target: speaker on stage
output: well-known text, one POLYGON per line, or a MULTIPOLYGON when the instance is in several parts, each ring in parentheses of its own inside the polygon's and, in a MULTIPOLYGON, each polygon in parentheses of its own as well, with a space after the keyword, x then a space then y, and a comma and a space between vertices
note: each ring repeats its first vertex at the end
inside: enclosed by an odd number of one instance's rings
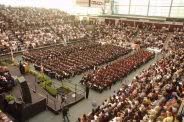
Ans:
POLYGON ((25 104, 30 103, 32 103, 32 100, 30 90, 28 84, 27 86, 27 82, 26 82, 24 77, 20 77, 19 76, 18 81, 20 85, 21 89, 22 98, 25 104))

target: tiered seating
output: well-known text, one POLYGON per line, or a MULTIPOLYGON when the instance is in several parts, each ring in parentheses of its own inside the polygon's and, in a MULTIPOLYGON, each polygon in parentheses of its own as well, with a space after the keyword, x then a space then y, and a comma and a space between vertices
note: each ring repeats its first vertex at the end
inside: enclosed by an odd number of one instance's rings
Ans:
POLYGON ((93 24, 91 30, 87 25, 90 23, 86 22, 81 22, 74 16, 69 15, 61 11, 53 9, 28 8, 24 8, 8 7, 0 6, 0 20, 1 22, 3 17, 3 28, 1 24, 1 32, 3 37, 6 37, 5 42, 4 41, 0 43, 0 49, 2 53, 10 52, 9 47, 13 46, 13 51, 17 51, 26 49, 30 49, 47 45, 53 45, 51 44, 61 43, 72 42, 76 40, 90 40, 108 43, 121 46, 125 44, 138 43, 142 47, 155 47, 162 48, 167 36, 167 32, 158 30, 151 26, 142 28, 136 27, 131 27, 129 24, 119 23, 115 25, 108 25, 104 23, 97 23, 93 24))
POLYGON ((143 64, 148 61, 152 58, 154 57, 153 53, 147 51, 141 50, 137 52, 124 59, 118 60, 118 61, 113 63, 109 65, 107 65, 101 68, 96 70, 92 73, 91 73, 86 76, 85 75, 81 81, 81 83, 87 85, 91 88, 97 90, 101 92, 108 87, 111 87, 112 84, 119 80, 123 77, 127 75, 133 70, 134 70, 142 64, 143 64))
POLYGON ((15 35, 20 39, 18 40, 22 40, 24 47, 24 48, 28 49, 32 49, 38 47, 49 45, 55 44, 61 42, 60 38, 53 32, 49 30, 51 29, 47 27, 43 27, 45 28, 34 29, 32 30, 20 30, 15 32, 15 35))
POLYGON ((107 25, 103 23, 104 24, 99 24, 95 25, 95 31, 94 29, 93 35, 94 39, 98 40, 96 41, 104 42, 109 44, 109 43, 122 46, 124 44, 128 42, 131 42, 133 37, 135 37, 138 30, 138 28, 132 27, 123 23, 120 23, 116 25, 107 25))
POLYGON ((8 29, 8 23, 4 20, 3 16, 0 15, 0 55, 5 54, 10 52, 10 50, 14 51, 18 51, 18 45, 19 41, 18 40, 14 35, 12 31, 8 29))
POLYGON ((55 77, 59 79, 67 78, 74 75, 79 74, 85 71, 93 68, 98 65, 106 63, 126 54, 131 50, 111 45, 102 45, 98 43, 80 43, 75 45, 74 45, 61 48, 62 47, 57 47, 50 49, 31 52, 24 55, 24 59, 31 62, 35 64, 35 68, 38 70, 41 70, 41 66, 45 67, 44 68, 44 72, 50 76, 55 78, 55 77))
POLYGON ((88 32, 84 25, 80 24, 76 25, 77 24, 73 24, 67 23, 68 24, 58 23, 60 24, 51 25, 51 28, 53 28, 53 30, 65 40, 69 41, 72 40, 82 39, 86 37, 88 35, 87 31, 88 32))
POLYGON ((1 26, 1 30, 5 31, 5 27, 7 32, 5 34, 7 35, 1 35, 8 38, 0 45, 2 47, 0 48, 2 53, 6 53, 10 52, 9 47, 11 47, 10 42, 13 42, 13 51, 16 51, 26 49, 30 49, 43 46, 61 43, 65 40, 69 41, 71 39, 75 39, 82 38, 86 35, 80 33, 86 33, 86 31, 84 27, 82 28, 83 25, 75 24, 71 25, 70 23, 64 23, 70 19, 70 20, 75 22, 74 17, 73 17, 59 10, 51 9, 28 8, 19 8, 7 7, 1 6, 0 9, 1 10, 0 14, 0 18, 3 18, 3 23, 1 23, 4 27, 1 26), (61 33, 56 30, 60 28, 60 29, 63 29, 61 33), (16 39, 16 44, 15 42, 12 38, 16 39))
POLYGON ((172 120, 177 122, 182 121, 181 118, 177 118, 177 111, 180 105, 181 99, 184 95, 183 83, 184 55, 184 49, 179 49, 181 50, 174 51, 167 57, 160 60, 156 63, 151 66, 148 70, 144 70, 141 74, 136 76, 130 85, 122 85, 120 89, 112 96, 107 99, 87 116, 84 114, 81 120, 92 121, 107 122, 105 121, 120 122, 129 122, 133 121, 151 122, 155 121, 160 122, 166 122, 172 120))
POLYGON ((2 9, 1 13, 6 16, 6 21, 7 21, 9 25, 9 29, 11 29, 14 33, 16 38, 17 37, 19 39, 20 43, 20 47, 28 49, 42 46, 49 45, 57 43, 61 41, 60 37, 57 36, 53 30, 48 26, 48 22, 52 19, 56 19, 58 18, 62 19, 62 15, 65 16, 65 13, 61 12, 57 10, 40 9, 32 8, 15 8, 9 7, 11 8, 0 8, 2 9))
POLYGON ((184 29, 179 29, 175 31, 172 36, 171 40, 169 40, 169 46, 172 48, 178 49, 179 48, 184 48, 184 40, 183 42, 184 38, 184 29))
POLYGON ((127 43, 135 43, 141 45, 139 46, 145 48, 150 47, 157 48, 161 49, 167 37, 167 31, 163 29, 157 29, 153 26, 149 26, 143 25, 144 26, 143 28, 135 27, 131 27, 130 25, 122 23, 119 23, 115 25, 107 25, 103 24, 99 25, 97 24, 95 28, 96 28, 94 32, 93 31, 93 35, 95 39, 101 41, 99 42, 109 43, 117 45, 123 45, 127 43))
POLYGON ((139 45, 144 48, 145 48, 149 47, 162 49, 163 47, 164 42, 165 42, 167 37, 167 33, 163 30, 157 29, 155 29, 152 27, 154 30, 155 31, 148 31, 148 29, 144 28, 144 30, 139 30, 139 31, 137 35, 135 41, 134 39, 135 43, 141 44, 139 45))

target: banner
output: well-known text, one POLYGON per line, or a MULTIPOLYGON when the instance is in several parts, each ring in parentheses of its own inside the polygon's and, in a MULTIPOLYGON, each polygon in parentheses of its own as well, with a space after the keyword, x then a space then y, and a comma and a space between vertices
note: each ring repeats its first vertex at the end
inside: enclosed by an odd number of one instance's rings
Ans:
POLYGON ((80 6, 84 6, 95 7, 103 7, 104 5, 105 0, 76 0, 76 4, 80 6))
POLYGON ((90 0, 90 6, 93 7, 103 7, 104 5, 104 0, 90 0))

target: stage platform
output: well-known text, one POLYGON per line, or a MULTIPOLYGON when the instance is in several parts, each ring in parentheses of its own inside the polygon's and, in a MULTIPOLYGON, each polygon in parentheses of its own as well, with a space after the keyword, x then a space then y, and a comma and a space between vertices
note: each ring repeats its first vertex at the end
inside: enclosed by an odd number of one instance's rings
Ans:
MULTIPOLYGON (((25 76, 24 74, 24 77, 30 89, 31 93, 33 96, 33 99, 39 99, 39 95, 40 96, 46 99, 46 105, 49 110, 56 114, 57 114, 62 111, 63 106, 69 106, 69 107, 75 104, 84 99, 84 95, 83 94, 79 94, 74 92, 70 92, 69 94, 66 94, 66 98, 67 98, 65 103, 63 103, 60 96, 59 95, 55 97, 54 97, 51 95, 46 91, 42 88, 41 88, 39 84, 37 84, 38 79, 34 76, 30 74, 26 74, 25 76), (34 96, 36 93, 37 95, 38 96, 34 96)), ((10 72, 13 76, 18 76, 18 77, 22 76, 18 68, 19 67, 14 66, 10 66, 9 68, 10 72)), ((13 91, 17 94, 18 94, 17 91, 13 91)))
MULTIPOLYGON (((32 100, 32 103, 24 104, 24 106, 22 112, 20 113, 20 117, 15 116, 14 118, 18 121, 22 121, 23 122, 28 119, 46 110, 46 98, 43 96, 37 93, 33 92, 33 89, 32 91, 30 87, 29 87, 32 100)), ((11 93, 12 95, 19 99, 23 99, 20 97, 22 96, 21 93, 21 89, 19 85, 17 85, 12 89, 11 93)))

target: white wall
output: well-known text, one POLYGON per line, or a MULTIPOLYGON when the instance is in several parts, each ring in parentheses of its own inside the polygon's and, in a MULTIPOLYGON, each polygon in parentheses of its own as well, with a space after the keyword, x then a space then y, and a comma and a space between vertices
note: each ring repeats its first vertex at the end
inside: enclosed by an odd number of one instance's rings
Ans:
POLYGON ((102 9, 98 7, 85 7, 77 6, 76 4, 76 0, 0 0, 0 4, 15 6, 21 6, 36 7, 51 8, 55 8, 63 10, 69 12, 67 13, 78 14, 86 15, 88 14, 97 15, 102 13, 102 9))
POLYGON ((75 6, 75 2, 74 1, 76 0, 0 0, 0 4, 15 6, 22 6, 37 7, 52 8, 56 8, 61 9, 66 11, 70 11, 72 7, 73 8, 75 6))

